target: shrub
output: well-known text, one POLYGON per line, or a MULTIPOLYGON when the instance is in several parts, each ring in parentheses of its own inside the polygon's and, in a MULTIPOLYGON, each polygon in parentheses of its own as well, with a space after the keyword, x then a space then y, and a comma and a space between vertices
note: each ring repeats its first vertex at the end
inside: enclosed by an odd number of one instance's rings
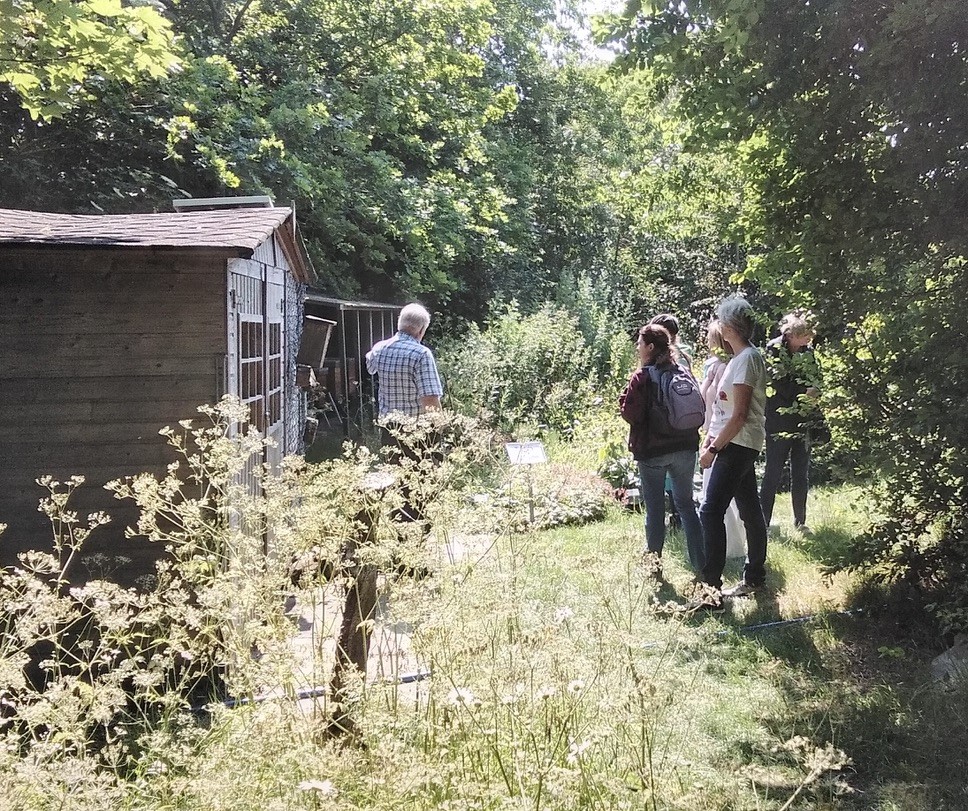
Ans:
POLYGON ((968 261, 961 259, 938 258, 903 268, 881 269, 891 283, 879 301, 885 311, 857 318, 829 366, 830 389, 828 417, 836 444, 857 459, 860 474, 868 478, 878 499, 879 517, 854 549, 854 564, 881 580, 906 587, 921 602, 931 607, 945 630, 968 630, 968 593, 956 585, 964 581, 966 546, 963 516, 968 490, 968 466, 964 452, 964 404, 968 398, 968 360, 963 348, 968 337, 963 292, 968 281, 968 261))
POLYGON ((505 480, 499 487, 488 505, 488 509, 498 526, 520 532, 530 529, 546 529, 558 526, 582 524, 603 519, 614 500, 612 489, 607 482, 597 476, 566 465, 552 463, 545 465, 531 465, 509 468, 505 480))
POLYGON ((333 661, 312 660, 321 672, 308 675, 292 643, 293 623, 284 611, 287 595, 311 605, 323 578, 337 598, 347 593, 362 563, 390 573, 402 564, 413 569, 427 565, 425 536, 398 520, 404 493, 424 499, 431 517, 439 520, 489 468, 490 435, 468 418, 437 412, 401 427, 399 434, 415 450, 405 461, 391 466, 364 448, 348 447, 343 458, 316 465, 288 457, 277 471, 261 464, 269 440, 246 423, 247 407, 228 398, 216 406, 199 408, 203 419, 162 430, 178 457, 162 478, 143 474, 108 484, 118 498, 133 500, 139 509, 138 524, 127 531, 165 546, 153 578, 138 591, 100 579, 72 587, 71 568, 85 553, 86 540, 109 517, 98 512, 84 520, 70 509, 70 495, 83 480, 40 480, 50 493, 40 504, 53 526, 53 551, 23 553, 18 565, 0 571, 0 808, 120 808, 163 771, 166 780, 179 781, 214 735, 200 716, 204 711, 213 730, 228 722, 216 710, 224 697, 250 701, 267 693, 292 696, 308 676, 313 684, 325 683, 333 661))
MULTIPOLYGON (((389 575, 381 579, 380 638, 407 637, 380 660, 387 670, 352 684, 358 748, 321 735, 329 706, 294 701, 293 627, 281 612, 291 567, 282 550, 338 556, 347 540, 359 537, 356 523, 369 475, 383 471, 378 457, 361 450, 320 466, 289 460, 277 475, 262 470, 259 493, 243 488, 235 475, 264 440, 252 431, 233 432, 227 403, 199 426, 188 423, 170 437, 183 451, 181 463, 160 481, 143 476, 114 486, 121 495, 136 497, 146 510, 141 527, 173 551, 155 589, 136 594, 98 581, 64 595, 55 567, 82 553, 87 524, 69 512, 68 493, 53 483, 48 505, 64 556, 25 556, 22 567, 0 574, 5 633, 0 640, 0 809, 267 809, 614 808, 779 807, 784 797, 750 792, 750 776, 736 760, 737 742, 765 748, 774 738, 761 724, 774 692, 761 669, 770 656, 685 621, 656 614, 656 585, 632 562, 641 531, 622 524, 521 537, 506 531, 595 518, 612 499, 603 481, 561 463, 508 470, 491 504, 495 534, 465 502, 466 488, 478 484, 489 449, 474 425, 445 414, 406 426, 405 434, 426 450, 393 472, 405 483, 428 482, 438 523, 454 508, 466 553, 429 583, 389 575), (59 644, 61 620, 83 614, 90 618, 83 671, 65 648, 51 655, 47 685, 31 685, 22 678, 23 644, 42 637, 59 644), (260 691, 262 700, 228 708, 213 702, 201 718, 183 693, 185 663, 200 661, 225 666, 230 691, 260 691), (409 653, 433 673, 413 689, 395 682, 409 653), (537 521, 526 526, 532 492, 537 521), (258 555, 267 537, 272 555, 258 555)), ((842 764, 821 741, 791 743, 804 776, 793 794, 810 803, 824 769, 842 764)), ((391 492, 380 505, 377 532, 365 559, 383 566, 399 547, 398 527, 387 519, 396 502, 391 492)), ((344 594, 354 572, 336 565, 326 599, 344 594)), ((325 684, 323 667, 298 683, 325 684)), ((442 541, 456 524, 436 524, 442 541)), ((315 646, 331 651, 330 640, 313 638, 315 646)), ((298 592, 300 602, 322 590, 298 592)))
MULTIPOLYGON (((87 538, 109 517, 98 513, 84 520, 70 509, 69 497, 82 480, 76 476, 65 483, 42 479, 50 494, 41 504, 54 529, 53 552, 24 552, 18 565, 0 571, 0 738, 1 807, 43 807, 47 796, 59 807, 118 808, 141 776, 158 768, 177 771, 191 763, 195 746, 205 744, 197 709, 227 696, 248 700, 269 689, 291 695, 305 676, 295 667, 291 623, 283 611, 285 596, 293 591, 293 561, 308 555, 332 563, 326 574, 344 585, 353 575, 353 562, 342 557, 349 543, 360 537, 360 517, 367 504, 367 477, 380 460, 361 448, 341 459, 315 466, 291 457, 275 473, 260 464, 268 440, 245 423, 246 408, 236 401, 225 400, 216 407, 203 407, 200 424, 187 420, 164 432, 180 457, 161 479, 145 474, 107 485, 119 498, 134 500, 140 511, 137 526, 127 530, 165 546, 150 588, 126 589, 103 579, 72 587, 69 569, 84 555, 87 538)), ((400 535, 382 519, 396 502, 391 494, 374 520, 382 530, 363 554, 385 568, 399 551, 400 535)))
POLYGON ((447 384, 448 406, 465 414, 485 415, 507 432, 520 422, 530 422, 546 428, 567 431, 586 410, 594 397, 596 381, 591 356, 575 317, 564 311, 547 306, 533 315, 522 316, 513 302, 503 314, 490 323, 486 332, 471 324, 459 342, 440 348, 440 365, 447 384))

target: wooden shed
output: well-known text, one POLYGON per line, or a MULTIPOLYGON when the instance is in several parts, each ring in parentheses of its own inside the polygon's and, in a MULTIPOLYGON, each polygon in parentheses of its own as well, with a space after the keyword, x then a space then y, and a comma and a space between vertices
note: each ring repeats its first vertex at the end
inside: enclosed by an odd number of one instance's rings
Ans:
POLYGON ((296 366, 306 286, 315 277, 297 232, 292 210, 258 200, 259 208, 234 208, 229 201, 211 201, 213 209, 137 215, 67 215, 0 209, 0 415, 0 521, 9 525, 0 538, 0 564, 10 564, 26 548, 50 549, 51 528, 36 506, 44 493, 34 480, 47 473, 61 480, 76 473, 86 477, 86 484, 76 492, 74 507, 82 514, 96 510, 108 511, 115 520, 93 534, 88 551, 126 559, 111 576, 126 584, 151 571, 160 550, 149 542, 124 539, 124 527, 135 519, 133 511, 102 488, 107 481, 147 471, 161 475, 174 457, 159 429, 197 415, 197 407, 233 393, 249 404, 252 421, 279 444, 269 461, 302 451, 305 396, 296 385, 296 366))

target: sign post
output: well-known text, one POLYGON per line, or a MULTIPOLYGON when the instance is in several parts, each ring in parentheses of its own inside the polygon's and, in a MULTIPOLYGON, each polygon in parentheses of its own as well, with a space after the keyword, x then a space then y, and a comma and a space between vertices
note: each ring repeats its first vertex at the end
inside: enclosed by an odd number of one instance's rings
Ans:
POLYGON ((535 519, 535 508, 531 470, 532 465, 544 463, 548 461, 545 449, 541 441, 529 441, 527 442, 514 442, 504 444, 511 464, 517 466, 523 465, 527 467, 528 496, 529 512, 529 523, 533 526, 535 519))

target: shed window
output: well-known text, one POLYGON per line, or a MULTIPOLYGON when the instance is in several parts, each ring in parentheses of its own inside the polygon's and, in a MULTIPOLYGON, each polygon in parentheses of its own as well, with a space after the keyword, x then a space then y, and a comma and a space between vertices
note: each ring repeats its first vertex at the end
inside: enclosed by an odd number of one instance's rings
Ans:
POLYGON ((267 358, 268 370, 268 426, 275 426, 282 418, 283 361, 282 350, 282 324, 278 322, 269 322, 268 327, 268 354, 267 358))
POLYGON ((247 316, 239 315, 239 342, 240 346, 239 361, 240 398, 249 406, 249 422, 260 431, 265 431, 265 392, 263 326, 261 316, 247 316))
POLYGON ((283 415, 284 364, 283 351, 283 323, 274 321, 265 324, 260 316, 239 315, 239 367, 240 397, 249 407, 249 422, 261 432, 266 432, 281 422, 283 415))

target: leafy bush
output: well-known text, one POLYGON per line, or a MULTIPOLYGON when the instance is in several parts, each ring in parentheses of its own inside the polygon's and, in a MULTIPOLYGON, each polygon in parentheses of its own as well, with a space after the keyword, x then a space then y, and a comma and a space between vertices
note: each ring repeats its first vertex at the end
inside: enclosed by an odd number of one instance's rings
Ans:
POLYGON ((523 316, 512 302, 503 314, 490 323, 484 332, 472 324, 459 342, 441 348, 439 360, 447 386, 448 406, 466 414, 484 415, 505 430, 512 430, 517 423, 526 422, 553 429, 567 431, 586 410, 594 397, 596 379, 589 349, 574 317, 565 311, 547 306, 533 315, 523 316))
MULTIPOLYGON (((430 582, 387 576, 373 638, 395 638, 377 673, 358 681, 353 710, 360 747, 321 735, 332 703, 295 702, 292 640, 295 629, 281 613, 290 566, 280 549, 338 554, 347 537, 356 537, 361 488, 381 463, 363 450, 318 467, 290 459, 277 477, 263 472, 261 493, 234 490, 248 448, 261 456, 261 436, 230 432, 219 408, 211 423, 171 434, 185 451, 176 478, 122 482, 148 511, 142 526, 173 551, 156 590, 136 595, 97 581, 59 601, 61 576, 45 574, 36 555, 0 576, 4 624, 0 645, 0 809, 139 811, 143 809, 269 811, 476 808, 614 809, 727 807, 772 809, 835 802, 822 774, 837 778, 845 760, 825 739, 841 740, 841 727, 812 724, 811 740, 772 732, 763 720, 784 698, 773 682, 785 660, 745 636, 708 633, 710 627, 656 613, 657 586, 632 563, 642 532, 624 522, 520 537, 507 528, 526 528, 530 476, 539 520, 547 525, 594 516, 611 498, 604 483, 563 463, 507 471, 500 497, 489 499, 496 524, 488 528, 464 497, 489 449, 475 442, 476 427, 451 415, 406 427, 409 440, 427 428, 426 450, 394 474, 426 481, 434 490, 435 533, 463 544, 467 552, 430 582), (23 644, 41 638, 60 643, 59 620, 79 606, 92 618, 83 662, 55 653, 49 657, 47 686, 22 680, 23 644), (186 664, 200 660, 224 665, 229 690, 259 690, 265 700, 192 712, 182 688, 186 664), (433 673, 414 688, 394 681, 410 654, 433 673), (273 554, 245 560, 267 537, 273 554), (148 641, 147 654, 122 657, 148 641)), ((50 482, 55 494, 47 503, 66 562, 82 552, 88 525, 70 513, 66 493, 50 482)), ((397 502, 388 494, 368 559, 383 566, 398 547, 397 527, 384 520, 397 502)), ((342 596, 354 573, 337 566, 325 595, 342 596)), ((331 654, 330 639, 313 638, 318 661, 331 654)), ((583 421, 582 439, 610 426, 583 421)), ((814 669, 789 668, 799 685, 814 669)), ((324 685, 326 667, 302 676, 324 685)), ((672 560, 666 573, 682 572, 672 560)))
POLYGON ((626 285, 601 274, 585 272, 569 287, 559 291, 559 306, 574 314, 578 326, 589 349, 592 365, 599 382, 599 392, 607 402, 613 403, 624 386, 631 370, 639 364, 635 341, 630 338, 646 319, 633 313, 631 302, 637 301, 626 285))
MULTIPOLYGON (((215 407, 203 407, 201 425, 188 420, 164 432, 180 457, 160 479, 146 473, 107 485, 120 499, 133 499, 140 511, 137 526, 128 530, 164 546, 151 587, 136 591, 100 579, 72 586, 71 569, 84 555, 87 538, 110 518, 100 512, 84 520, 70 509, 69 498, 82 479, 40 481, 50 492, 40 505, 53 525, 53 552, 24 552, 19 563, 0 572, 0 808, 120 808, 148 775, 161 769, 177 774, 188 768, 207 738, 197 711, 223 698, 250 699, 269 690, 292 696, 302 679, 292 645, 293 625, 283 610, 284 599, 297 585, 312 589, 323 575, 344 590, 355 575, 356 561, 343 555, 351 544, 361 559, 387 571, 406 555, 407 536, 389 516, 400 503, 400 487, 393 486, 374 501, 371 476, 381 460, 363 449, 350 450, 344 458, 316 466, 289 457, 275 473, 260 464, 268 440, 244 422, 248 410, 229 398, 215 407), (367 534, 368 545, 358 547, 363 514, 371 515, 376 532, 367 534), (307 559, 328 565, 294 575, 295 564, 307 559)), ((473 457, 473 427, 459 418, 441 416, 435 435, 448 463, 394 467, 394 484, 416 478, 437 495, 462 477, 451 471, 473 457)))
POLYGON ((566 465, 552 463, 545 465, 532 465, 509 468, 505 479, 487 503, 487 509, 498 526, 520 532, 530 529, 545 529, 567 525, 578 525, 603 519, 614 500, 613 492, 608 483, 599 477, 566 465))
POLYGON ((964 316, 964 290, 968 281, 968 261, 940 257, 891 272, 882 269, 884 282, 893 299, 882 298, 883 313, 869 313, 854 324, 828 366, 828 418, 836 445, 857 461, 858 472, 877 497, 880 516, 854 549, 853 564, 883 581, 904 586, 935 613, 945 630, 968 630, 968 594, 962 586, 968 554, 963 517, 968 491, 968 465, 964 452, 964 405, 968 398, 968 358, 964 351, 968 330, 964 316))
POLYGON ((615 498, 626 508, 634 509, 642 501, 636 501, 629 492, 638 490, 639 484, 639 474, 637 464, 628 449, 624 433, 615 433, 610 436, 608 441, 599 450, 599 466, 597 471, 600 476, 611 485, 615 498))

